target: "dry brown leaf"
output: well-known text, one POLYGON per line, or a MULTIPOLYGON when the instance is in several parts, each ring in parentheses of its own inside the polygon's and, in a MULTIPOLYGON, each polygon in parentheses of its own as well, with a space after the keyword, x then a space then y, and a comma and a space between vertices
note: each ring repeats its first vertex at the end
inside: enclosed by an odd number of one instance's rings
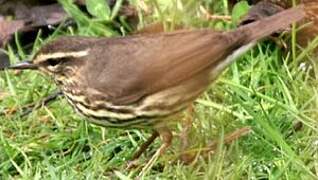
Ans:
POLYGON ((67 16, 67 14, 62 7, 58 4, 54 4, 50 5, 40 6, 35 6, 23 12, 22 11, 14 13, 16 14, 16 19, 23 20, 28 23, 29 26, 33 26, 34 27, 52 25, 57 24, 63 21, 67 16))
POLYGON ((14 20, 10 21, 4 20, 0 20, 0 46, 4 45, 10 38, 12 34, 13 34, 17 31, 23 28, 24 26, 24 21, 20 20, 14 20))

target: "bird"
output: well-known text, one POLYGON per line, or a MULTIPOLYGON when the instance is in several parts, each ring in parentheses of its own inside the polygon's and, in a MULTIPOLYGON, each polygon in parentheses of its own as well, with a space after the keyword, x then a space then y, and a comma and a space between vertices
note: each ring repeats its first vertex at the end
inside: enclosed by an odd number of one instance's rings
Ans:
MULTIPOLYGON (((173 137, 170 125, 178 122, 179 115, 212 84, 222 72, 240 56, 249 50, 259 41, 276 31, 287 27, 303 18, 304 14, 302 6, 298 6, 281 12, 274 15, 229 31, 215 31, 210 29, 182 30, 150 34, 133 35, 121 37, 96 37, 62 36, 46 44, 33 56, 32 60, 28 60, 12 65, 7 69, 26 69, 37 70, 52 78, 73 108, 90 122, 101 126, 126 129, 131 128, 152 129, 154 133, 144 147, 159 135, 162 143, 143 169, 149 168, 158 157, 163 154, 170 145, 173 137)), ((141 148, 136 153, 138 157, 145 150, 141 148)))

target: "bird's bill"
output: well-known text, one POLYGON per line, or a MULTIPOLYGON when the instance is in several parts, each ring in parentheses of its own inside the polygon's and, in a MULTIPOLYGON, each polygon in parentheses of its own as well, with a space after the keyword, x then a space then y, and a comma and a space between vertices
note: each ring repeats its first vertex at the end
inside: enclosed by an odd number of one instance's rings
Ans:
POLYGON ((22 62, 9 66, 8 69, 15 69, 22 70, 29 69, 34 70, 38 69, 38 66, 32 63, 32 61, 22 61, 22 62))

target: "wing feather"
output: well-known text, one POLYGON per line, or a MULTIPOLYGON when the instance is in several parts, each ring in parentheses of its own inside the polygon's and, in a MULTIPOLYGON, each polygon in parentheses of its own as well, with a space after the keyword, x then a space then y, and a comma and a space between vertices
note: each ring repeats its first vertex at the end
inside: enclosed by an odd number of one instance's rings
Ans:
MULTIPOLYGON (((217 32, 209 30, 198 30, 194 31, 179 31, 171 33, 164 33, 142 36, 134 36, 126 38, 116 38, 100 40, 93 45, 91 49, 96 56, 90 60, 90 67, 87 72, 84 72, 88 86, 108 96, 113 103, 118 104, 130 104, 135 102, 149 94, 178 85, 180 82, 189 80, 197 74, 215 66, 239 45, 239 40, 244 38, 244 34, 240 32, 240 37, 228 36, 221 32, 217 32), (107 53, 103 52, 106 48, 107 53), (94 72, 90 71, 94 68, 94 72)), ((201 77, 208 79, 210 77, 201 77)))

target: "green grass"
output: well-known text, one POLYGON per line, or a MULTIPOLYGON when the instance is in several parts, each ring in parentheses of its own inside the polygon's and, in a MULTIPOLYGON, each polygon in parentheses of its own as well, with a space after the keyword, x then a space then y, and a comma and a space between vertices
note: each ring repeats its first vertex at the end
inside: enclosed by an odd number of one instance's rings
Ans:
MULTIPOLYGON (((145 179, 289 179, 318 179, 318 108, 317 84, 318 68, 309 53, 316 42, 304 50, 296 47, 297 52, 295 56, 290 52, 285 53, 270 41, 257 46, 225 71, 200 99, 195 102, 194 120, 190 138, 191 150, 199 150, 211 141, 223 140, 225 134, 249 125, 254 131, 229 145, 220 144, 216 151, 205 159, 199 156, 196 163, 186 166, 174 161, 180 153, 179 140, 175 138, 169 151, 158 159, 151 171, 146 174, 145 179), (296 122, 303 122, 303 129, 295 131, 293 127, 296 122)), ((19 113, 0 116, 0 179, 130 179, 138 175, 140 169, 126 170, 125 163, 142 142, 149 136, 150 131, 126 130, 103 128, 89 124, 81 117, 74 113, 63 97, 48 106, 44 106, 25 117, 20 118, 19 113)), ((146 1, 148 6, 154 8, 154 14, 146 16, 140 11, 141 26, 157 21, 163 21, 169 31, 180 23, 193 28, 203 27, 227 29, 234 26, 227 22, 206 20, 198 15, 200 4, 219 14, 228 14, 227 4, 225 0, 213 1, 206 0, 202 1, 188 0, 181 4, 167 5, 169 1, 146 1)), ((24 105, 37 101, 56 89, 51 79, 36 72, 27 71, 20 73, 5 71, 0 73, 0 112, 7 108, 18 109, 24 105)), ((75 15, 78 28, 58 29, 50 38, 60 35, 73 34, 92 36, 116 36, 129 33, 125 25, 120 26, 118 32, 114 28, 113 20, 90 18, 67 1, 60 1, 71 15, 75 15)), ((161 144, 158 139, 140 160, 143 165, 161 144)), ((35 52, 44 41, 40 34, 31 54, 35 52)), ((15 51, 8 48, 12 62, 16 62, 15 51)), ((16 52, 22 59, 27 55, 21 47, 16 52)), ((177 126, 175 136, 180 132, 181 127, 177 126)), ((18 35, 15 42, 19 44, 18 35)))

